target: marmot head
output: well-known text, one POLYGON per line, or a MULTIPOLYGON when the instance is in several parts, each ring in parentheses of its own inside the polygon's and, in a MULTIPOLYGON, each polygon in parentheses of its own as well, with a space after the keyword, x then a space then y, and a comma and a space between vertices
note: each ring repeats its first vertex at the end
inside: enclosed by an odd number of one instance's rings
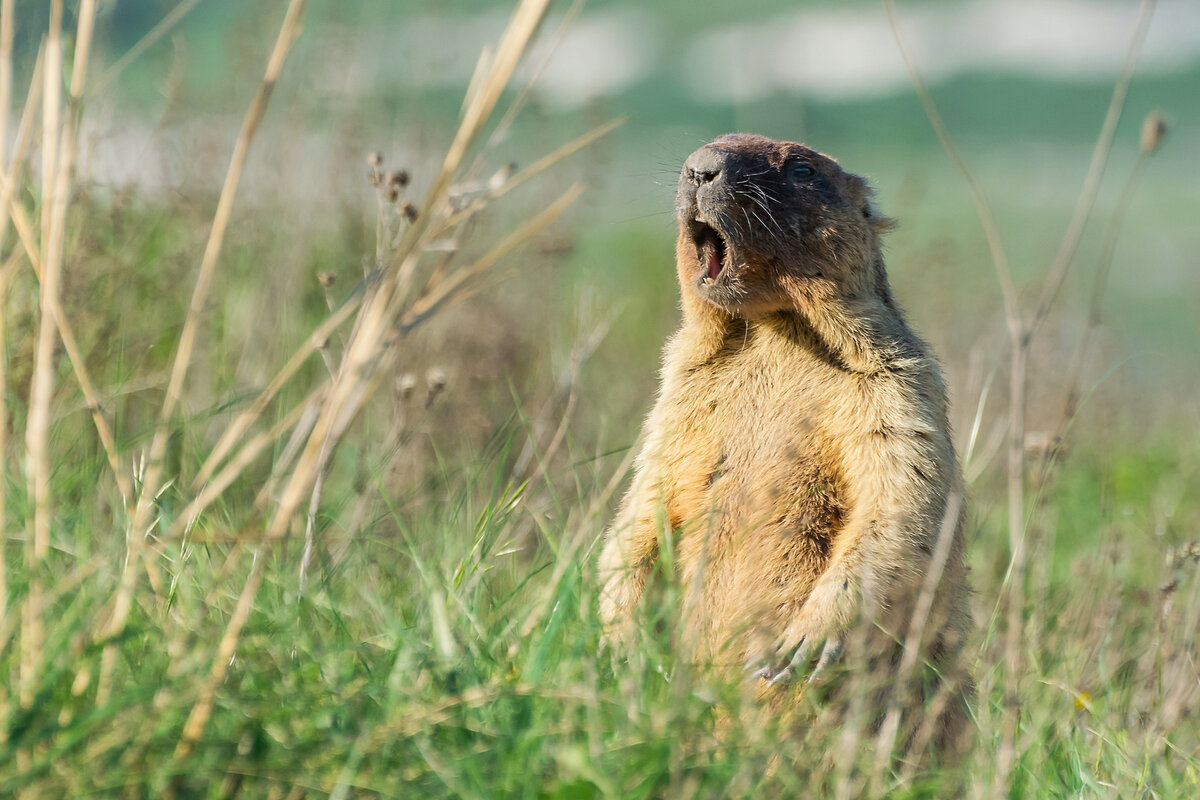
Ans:
POLYGON ((879 250, 879 237, 893 222, 877 215, 870 202, 871 191, 864 179, 842 170, 836 161, 803 145, 746 134, 726 134, 687 157, 679 183, 676 206, 679 224, 677 265, 683 289, 736 316, 751 317, 794 308, 796 292, 805 292, 819 284, 822 292, 855 297, 871 291, 887 297, 888 291, 879 250))

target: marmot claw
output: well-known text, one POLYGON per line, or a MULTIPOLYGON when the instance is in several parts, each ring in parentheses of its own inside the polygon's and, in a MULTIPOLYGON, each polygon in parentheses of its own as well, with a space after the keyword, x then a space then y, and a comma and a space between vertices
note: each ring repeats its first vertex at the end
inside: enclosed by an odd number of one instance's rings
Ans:
POLYGON ((769 685, 785 682, 790 682, 807 672, 806 683, 813 683, 822 677, 827 669, 840 657, 843 647, 843 639, 839 636, 830 637, 823 640, 805 636, 789 651, 781 648, 777 651, 781 657, 775 664, 763 664, 762 659, 754 659, 747 666, 751 681, 766 679, 769 685), (812 655, 819 651, 820 655, 811 670, 806 669, 812 655))

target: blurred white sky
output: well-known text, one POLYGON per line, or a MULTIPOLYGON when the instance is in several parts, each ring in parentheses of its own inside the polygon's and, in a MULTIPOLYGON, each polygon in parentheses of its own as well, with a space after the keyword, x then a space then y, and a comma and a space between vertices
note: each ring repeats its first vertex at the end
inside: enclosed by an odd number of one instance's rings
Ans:
MULTIPOLYGON (((586 10, 560 47, 538 85, 542 99, 557 106, 576 106, 594 97, 626 89, 656 73, 675 80, 698 100, 722 105, 782 91, 830 99, 880 96, 907 89, 908 81, 881 5, 850 7, 809 7, 774 16, 702 30, 681 43, 668 34, 667 21, 647 9, 586 10)), ((1073 0, 971 0, 962 3, 899 7, 902 31, 925 79, 933 83, 967 71, 1014 73, 1064 80, 1101 80, 1117 74, 1136 20, 1138 3, 1073 0)), ((388 31, 389 52, 406 54, 404 71, 380 76, 426 87, 461 86, 469 79, 479 47, 495 39, 505 20, 504 12, 469 16, 429 15, 410 21, 396 38, 388 31)), ((1138 66, 1142 73, 1168 73, 1200 62, 1200 0, 1161 0, 1138 66)))

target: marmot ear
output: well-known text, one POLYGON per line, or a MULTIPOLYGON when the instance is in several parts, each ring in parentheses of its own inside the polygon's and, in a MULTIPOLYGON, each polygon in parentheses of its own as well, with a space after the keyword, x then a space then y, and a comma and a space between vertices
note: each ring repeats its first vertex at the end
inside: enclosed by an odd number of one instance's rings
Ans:
POLYGON ((856 175, 848 174, 848 194, 854 206, 868 222, 876 235, 880 235, 894 228, 896 224, 894 220, 880 214, 873 203, 873 191, 864 179, 856 175))
POLYGON ((895 228, 898 223, 893 219, 879 214, 872 201, 868 199, 863 205, 861 209, 863 216, 867 220, 875 234, 879 236, 895 228))

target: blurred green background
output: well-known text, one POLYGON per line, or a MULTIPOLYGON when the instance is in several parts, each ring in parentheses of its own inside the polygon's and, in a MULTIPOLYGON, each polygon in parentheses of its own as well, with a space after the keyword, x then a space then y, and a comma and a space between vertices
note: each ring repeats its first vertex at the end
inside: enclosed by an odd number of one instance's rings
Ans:
MULTIPOLYGON (((527 162, 590 125, 627 113, 629 123, 566 169, 592 189, 575 212, 572 255, 552 268, 564 299, 594 287, 604 304, 623 303, 627 327, 653 337, 671 327, 671 203, 678 166, 690 150, 722 132, 741 130, 804 141, 872 179, 882 208, 902 223, 889 242, 892 280, 918 326, 956 369, 971 346, 1000 336, 999 297, 983 238, 965 186, 945 157, 908 82, 881 5, 873 2, 804 3, 628 2, 593 0, 560 43, 552 34, 569 5, 560 3, 524 72, 524 79, 556 47, 511 135, 485 152, 490 162, 527 162)), ((1137 2, 904 2, 897 7, 902 31, 950 129, 976 172, 996 213, 1015 273, 1026 283, 1046 270, 1078 192, 1137 14, 1137 2)), ((500 2, 315 1, 310 4, 303 36, 285 71, 254 158, 248 195, 304 215, 313 237, 333 231, 356 203, 373 215, 360 171, 362 154, 374 148, 428 180, 482 46, 496 39, 511 6, 500 2)), ((1063 337, 1078 333, 1078 313, 1121 182, 1137 152, 1138 127, 1145 113, 1160 108, 1172 123, 1170 138, 1138 187, 1115 259, 1105 327, 1115 343, 1106 365, 1136 355, 1125 368, 1178 390, 1194 388, 1197 372, 1200 238, 1195 187, 1200 148, 1200 6, 1180 0, 1158 4, 1094 216, 1064 294, 1063 337)), ((261 0, 202 0, 175 31, 138 60, 94 106, 88 169, 95 182, 169 193, 215 187, 245 99, 250 95, 283 4, 261 0)), ((173 6, 173 2, 130 0, 110 5, 100 28, 99 63, 111 62, 173 6)), ((23 4, 18 48, 31 53, 42 3, 23 4)))

